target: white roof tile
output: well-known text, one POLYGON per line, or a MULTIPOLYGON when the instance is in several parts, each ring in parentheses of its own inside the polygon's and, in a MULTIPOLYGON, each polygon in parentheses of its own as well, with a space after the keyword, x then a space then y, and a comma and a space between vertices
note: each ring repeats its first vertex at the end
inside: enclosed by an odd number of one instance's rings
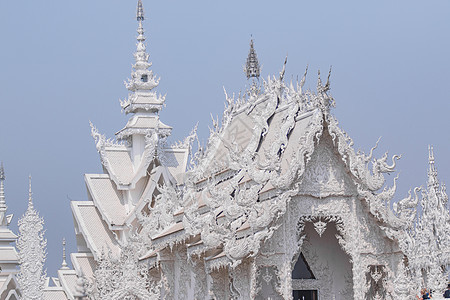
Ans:
POLYGON ((110 225, 123 225, 127 214, 123 199, 123 191, 118 191, 115 185, 107 175, 100 175, 86 174, 86 182, 94 202, 103 215, 110 225))
POLYGON ((93 278, 94 271, 96 268, 97 264, 92 254, 88 253, 72 253, 71 255, 71 259, 75 269, 78 270, 76 271, 81 270, 83 275, 88 278, 93 278))
POLYGON ((118 244, 113 234, 109 229, 106 223, 102 219, 100 214, 92 201, 72 201, 71 204, 74 215, 79 227, 87 243, 89 248, 96 257, 101 254, 103 250, 107 252, 111 250, 112 255, 117 257, 119 253, 119 249, 118 244))
POLYGON ((170 172, 173 176, 177 176, 178 174, 186 172, 187 160, 188 160, 189 150, 187 149, 172 149, 168 148, 170 149, 164 149, 165 158, 164 165, 168 168, 170 172))
POLYGON ((60 288, 57 289, 55 288, 44 289, 44 300, 68 300, 68 298, 65 292, 60 288))
POLYGON ((113 174, 121 184, 128 184, 133 179, 134 175, 134 170, 132 161, 129 152, 121 149, 113 148, 105 148, 106 158, 108 161, 110 169, 113 174))
POLYGON ((73 299, 73 295, 75 291, 76 283, 78 277, 77 276, 75 270, 58 270, 58 275, 62 287, 66 292, 69 298, 73 299))

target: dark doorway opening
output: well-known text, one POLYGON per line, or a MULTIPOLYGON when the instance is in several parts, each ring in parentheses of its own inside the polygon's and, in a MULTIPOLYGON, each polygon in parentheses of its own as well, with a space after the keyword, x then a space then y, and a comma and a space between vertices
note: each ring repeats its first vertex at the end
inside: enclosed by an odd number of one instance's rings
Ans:
POLYGON ((313 273, 304 256, 301 252, 296 263, 294 266, 292 273, 292 279, 316 279, 313 273))
POLYGON ((293 290, 293 300, 318 300, 318 291, 316 290, 293 290))

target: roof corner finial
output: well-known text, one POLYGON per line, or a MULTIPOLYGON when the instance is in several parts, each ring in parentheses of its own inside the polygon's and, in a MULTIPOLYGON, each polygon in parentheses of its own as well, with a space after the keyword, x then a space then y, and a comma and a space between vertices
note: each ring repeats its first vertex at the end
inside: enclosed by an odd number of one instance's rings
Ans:
POLYGON ((66 241, 64 237, 62 241, 63 251, 63 259, 62 264, 60 269, 62 270, 66 270, 69 269, 68 265, 66 261, 66 250, 65 245, 66 247, 66 241))
POLYGON ((244 68, 244 72, 246 73, 247 79, 254 78, 259 79, 260 73, 260 65, 257 58, 256 52, 254 48, 254 41, 251 35, 250 46, 250 48, 245 67, 244 68))
POLYGON ((287 63, 288 55, 286 54, 285 60, 283 64, 282 70, 280 72, 280 81, 283 81, 285 73, 287 63))

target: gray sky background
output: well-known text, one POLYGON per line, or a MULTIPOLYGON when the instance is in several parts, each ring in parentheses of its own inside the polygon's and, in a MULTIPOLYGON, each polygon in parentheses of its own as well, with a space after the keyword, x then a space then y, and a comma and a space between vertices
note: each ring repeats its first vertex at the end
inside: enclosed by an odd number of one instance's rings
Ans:
MULTIPOLYGON (((450 111, 450 34, 450 4, 448 0, 424 1, 214 1, 143 1, 146 15, 145 25, 148 48, 155 73, 162 77, 157 91, 168 96, 161 117, 163 122, 174 127, 172 141, 181 140, 198 121, 200 139, 206 141, 211 123, 210 115, 221 115, 224 105, 223 86, 230 95, 244 89, 248 83, 242 70, 248 53, 250 34, 254 37, 258 58, 263 65, 262 76, 277 75, 288 53, 286 79, 300 77, 309 64, 309 74, 305 87, 315 90, 318 68, 325 77, 332 64, 331 91, 337 104, 334 114, 355 142, 355 148, 368 151, 382 135, 376 156, 380 157, 386 151, 403 155, 396 168, 400 173, 396 199, 404 198, 409 188, 426 184, 427 158, 427 144, 434 144, 439 176, 442 181, 450 183, 450 140, 448 115, 450 111)), ((69 252, 75 251, 75 241, 69 199, 83 200, 87 198, 83 174, 101 172, 100 161, 90 134, 89 119, 109 137, 124 126, 127 119, 120 111, 119 98, 124 99, 128 93, 122 82, 130 76, 137 25, 135 18, 136 0, 21 1, 0 1, 0 157, 6 168, 6 194, 9 213, 15 213, 12 229, 17 233, 17 220, 25 212, 28 196, 28 174, 32 174, 35 206, 45 219, 48 244, 47 274, 54 276, 61 263, 61 239, 66 236, 69 252)), ((387 176, 390 184, 395 176, 387 176)))

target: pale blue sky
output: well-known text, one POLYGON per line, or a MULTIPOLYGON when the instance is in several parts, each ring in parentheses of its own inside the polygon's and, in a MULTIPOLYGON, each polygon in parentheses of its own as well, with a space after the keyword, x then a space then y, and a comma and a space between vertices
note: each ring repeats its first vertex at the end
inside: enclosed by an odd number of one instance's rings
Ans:
MULTIPOLYGON (((146 15, 145 28, 154 72, 162 78, 157 91, 166 94, 166 106, 160 116, 163 122, 174 127, 173 140, 182 139, 198 121, 200 137, 206 141, 211 114, 220 116, 224 105, 223 86, 229 94, 245 89, 247 82, 242 70, 248 51, 250 35, 254 37, 263 77, 278 73, 288 53, 286 77, 296 79, 309 64, 309 74, 306 86, 315 90, 317 69, 321 69, 324 77, 332 64, 331 91, 338 105, 334 112, 341 125, 355 141, 355 148, 369 150, 382 135, 377 157, 385 152, 404 154, 397 167, 400 174, 397 198, 403 197, 409 188, 425 184, 427 165, 427 144, 434 144, 440 179, 450 184, 450 140, 448 115, 450 111, 450 38, 450 4, 448 0, 432 1, 156 1, 143 0, 146 15)), ((118 99, 128 95, 123 82, 130 74, 136 35, 135 0, 21 1, 0 1, 0 157, 6 168, 6 195, 10 213, 15 213, 13 230, 27 205, 28 173, 32 173, 35 205, 45 219, 48 244, 48 273, 54 276, 61 263, 61 239, 66 236, 69 251, 76 250, 69 199, 83 200, 87 197, 82 174, 101 172, 99 158, 90 134, 89 120, 110 137, 125 124, 127 117, 121 114, 118 99)))

